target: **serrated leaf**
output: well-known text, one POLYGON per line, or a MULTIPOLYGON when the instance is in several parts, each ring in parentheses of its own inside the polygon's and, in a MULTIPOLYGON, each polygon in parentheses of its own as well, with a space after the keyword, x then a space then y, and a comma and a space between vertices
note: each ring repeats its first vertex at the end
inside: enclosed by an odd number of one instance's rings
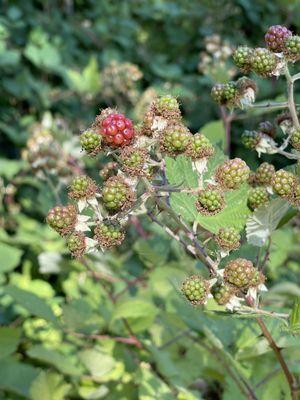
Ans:
POLYGON ((227 158, 227 157, 223 152, 218 146, 215 146, 215 152, 213 156, 209 158, 208 162, 206 166, 206 170, 203 175, 203 179, 204 181, 209 179, 212 178, 213 175, 218 165, 222 164, 227 158))
POLYGON ((289 203, 283 199, 277 198, 266 204, 258 208, 248 219, 246 224, 247 242, 255 246, 262 247, 266 242, 274 230, 275 231, 280 221, 288 210, 289 208, 289 203))
POLYGON ((191 188, 195 188, 198 186, 198 182, 197 175, 195 171, 193 171, 191 159, 182 155, 175 158, 166 157, 165 162, 166 160, 166 175, 169 183, 173 185, 177 185, 181 184, 185 187, 191 188))

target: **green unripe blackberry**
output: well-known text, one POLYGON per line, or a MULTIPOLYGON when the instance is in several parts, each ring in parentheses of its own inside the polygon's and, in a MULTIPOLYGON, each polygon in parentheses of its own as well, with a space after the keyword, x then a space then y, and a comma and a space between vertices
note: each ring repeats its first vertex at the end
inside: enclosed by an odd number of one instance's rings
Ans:
POLYGON ((175 119, 179 119, 181 116, 179 105, 179 104, 176 98, 170 95, 164 95, 155 100, 151 108, 155 116, 156 115, 161 116, 167 119, 173 120, 175 119))
POLYGON ((249 131, 247 130, 243 132, 241 139, 244 146, 249 149, 255 149, 261 139, 261 135, 259 132, 255 131, 249 131))
POLYGON ((189 156, 194 160, 212 156, 213 155, 215 150, 213 146, 207 137, 200 133, 196 133, 196 134, 192 136, 191 140, 186 153, 189 156))
POLYGON ((78 258, 82 257, 85 251, 86 247, 86 239, 83 233, 81 232, 74 232, 68 237, 67 242, 67 246, 69 250, 74 257, 78 258))
POLYGON ((149 175, 149 170, 147 167, 147 162, 149 159, 148 153, 145 149, 128 146, 123 149, 120 155, 120 157, 122 164, 122 170, 128 174, 132 176, 145 176, 149 175))
POLYGON ((122 243, 125 237, 125 234, 118 223, 112 222, 104 222, 95 227, 94 234, 95 234, 94 238, 99 244, 102 248, 109 249, 113 247, 118 246, 122 243))
POLYGON ((244 72, 249 72, 251 69, 251 57, 253 50, 247 46, 239 46, 235 51, 233 54, 233 60, 236 66, 242 70, 244 72))
POLYGON ((263 185, 270 185, 272 181, 273 177, 275 173, 275 168, 273 165, 266 162, 263 162, 257 169, 255 173, 255 180, 258 184, 263 185))
POLYGON ((226 84, 215 84, 212 89, 211 91, 211 95, 214 101, 221 105, 232 106, 233 106, 236 100, 238 93, 237 88, 235 82, 230 82, 226 84))
POLYGON ((98 134, 92 130, 88 130, 81 134, 80 139, 80 143, 82 147, 82 149, 86 151, 89 155, 97 155, 101 148, 101 141, 102 137, 98 134))
POLYGON ((212 293, 214 299, 219 305, 223 305, 227 304, 234 295, 235 295, 236 291, 231 285, 219 283, 214 284, 211 289, 211 295, 212 293))
POLYGON ((97 185, 92 179, 85 175, 81 175, 83 176, 78 176, 73 179, 69 188, 69 194, 68 192, 69 197, 76 200, 85 199, 89 199, 95 197, 95 195, 97 191, 97 185))
POLYGON ((284 49, 284 53, 286 58, 291 61, 296 61, 300 59, 300 36, 296 35, 294 35, 289 37, 288 37, 285 42, 284 49))
POLYGON ((167 152, 168 154, 173 155, 182 152, 186 150, 191 140, 191 134, 187 128, 180 124, 174 124, 167 127, 162 133, 160 137, 160 142, 162 150, 167 152))
POLYGON ((249 286, 252 287, 257 287, 265 282, 266 279, 263 273, 255 269, 255 271, 252 278, 251 278, 249 286))
POLYGON ((200 276, 196 275, 193 275, 186 279, 182 284, 181 290, 184 295, 189 302, 194 305, 198 305, 203 304, 206 302, 209 290, 209 283, 200 276))
POLYGON ((254 72, 263 77, 271 76, 277 65, 277 60, 276 55, 269 50, 264 48, 255 48, 251 56, 251 65, 254 72))
POLYGON ((229 227, 225 228, 220 228, 218 232, 215 236, 214 239, 218 245, 222 250, 232 250, 237 249, 240 245, 240 241, 241 237, 237 229, 233 227, 229 227))
POLYGON ((206 189, 202 190, 198 193, 198 197, 196 203, 196 207, 199 212, 205 215, 211 215, 219 213, 224 207, 225 206, 225 202, 223 193, 217 188, 211 187, 207 187, 206 189))
POLYGON ((296 149, 300 150, 300 131, 295 131, 292 135, 290 141, 291 139, 291 145, 296 149))
POLYGON ((239 288, 246 288, 250 287, 252 279, 255 275, 256 270, 254 267, 252 262, 246 259, 240 258, 231 261, 225 266, 224 273, 224 280, 228 283, 233 285, 239 288))
POLYGON ((291 173, 282 169, 281 169, 274 174, 272 181, 272 187, 274 192, 280 196, 285 197, 292 195, 292 193, 296 184, 296 177, 291 173))
POLYGON ((217 168, 215 176, 216 181, 225 189, 236 189, 240 187, 243 183, 247 182, 250 174, 250 170, 246 163, 242 159, 238 158, 234 158, 226 161, 217 168))
POLYGON ((251 209, 254 210, 260 206, 268 202, 269 200, 269 195, 267 189, 264 187, 256 187, 249 190, 248 199, 248 204, 251 209))
POLYGON ((53 208, 49 211, 46 219, 49 226, 63 236, 68 234, 73 231, 77 221, 77 214, 76 209, 74 205, 68 205, 66 206, 57 206, 53 208))
POLYGON ((225 101, 223 93, 224 87, 224 85, 222 84, 216 84, 212 87, 211 92, 211 96, 213 100, 217 103, 221 105, 224 104, 225 101))
POLYGON ((104 184, 102 192, 103 203, 106 209, 112 212, 117 212, 129 208, 133 201, 134 195, 131 189, 123 179, 117 176, 113 176, 107 180, 104 184))

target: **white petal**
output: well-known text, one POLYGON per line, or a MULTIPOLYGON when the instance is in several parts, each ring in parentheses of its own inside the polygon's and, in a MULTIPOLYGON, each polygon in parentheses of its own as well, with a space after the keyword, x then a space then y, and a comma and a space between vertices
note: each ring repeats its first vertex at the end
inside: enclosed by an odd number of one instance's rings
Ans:
POLYGON ((87 203, 86 199, 82 199, 78 200, 77 204, 79 212, 81 212, 87 207, 87 203))

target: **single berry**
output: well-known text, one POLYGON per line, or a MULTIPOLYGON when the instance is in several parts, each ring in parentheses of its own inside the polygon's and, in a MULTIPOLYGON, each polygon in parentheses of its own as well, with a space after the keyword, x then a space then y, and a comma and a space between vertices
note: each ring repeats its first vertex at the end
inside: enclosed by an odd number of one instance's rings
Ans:
POLYGON ((149 169, 147 165, 147 162, 149 158, 146 150, 145 149, 128 146, 123 149, 120 155, 120 158, 122 162, 122 170, 126 173, 131 176, 148 176, 149 172, 149 169))
POLYGON ((220 228, 218 232, 215 236, 214 239, 218 245, 222 250, 232 250, 237 249, 240 245, 240 241, 241 237, 237 229, 233 227, 229 227, 225 228, 220 228))
POLYGON ((168 154, 173 155, 182 152, 186 150, 191 140, 191 134, 187 128, 180 124, 174 124, 167 127, 162 133, 160 137, 160 142, 162 150, 167 152, 168 154))
POLYGON ((107 144, 116 147, 125 146, 129 144, 133 139, 135 135, 135 132, 132 121, 124 116, 123 114, 117 113, 113 113, 104 118, 101 122, 101 127, 100 132, 104 138, 107 144))
POLYGON ((75 200, 86 199, 94 198, 98 188, 97 187, 96 183, 92 179, 85 175, 81 175, 83 176, 78 176, 73 179, 69 188, 69 194, 68 192, 69 197, 75 200))
POLYGON ((225 202, 223 193, 221 192, 219 188, 216 188, 212 186, 208 186, 207 188, 202 190, 198 193, 198 197, 196 203, 196 207, 199 212, 205 215, 211 215, 219 213, 224 207, 225 206, 225 202))
POLYGON ((269 196, 268 192, 266 188, 261 186, 262 187, 257 187, 249 189, 248 199, 248 203, 250 208, 254 210, 260 206, 268 202, 269 200, 269 196))
POLYGON ((242 70, 244 72, 249 72, 251 69, 251 57, 253 50, 247 46, 239 46, 235 51, 233 54, 233 60, 236 66, 242 70))
POLYGON ((74 257, 78 258, 82 257, 85 251, 86 247, 86 239, 83 233, 81 232, 74 232, 68 237, 67 242, 67 246, 69 250, 74 257))
POLYGON ((274 125, 269 121, 263 121, 259 123, 258 127, 258 131, 271 137, 272 138, 274 138, 276 133, 276 129, 274 125))
POLYGON ((128 184, 121 178, 117 176, 113 176, 107 180, 104 184, 102 192, 102 197, 104 205, 106 209, 112 212, 117 212, 121 210, 125 210, 129 208, 134 198, 134 194, 128 184))
POLYGON ((109 249, 113 247, 118 246, 122 243, 125 237, 125 233, 124 232, 121 228, 119 224, 115 222, 110 221, 108 222, 104 222, 99 225, 96 226, 94 232, 95 235, 94 238, 99 244, 102 248, 109 249))
POLYGON ((57 206, 49 211, 46 219, 49 226, 59 233, 59 234, 63 236, 68 234, 73 231, 77 221, 77 214, 76 209, 74 205, 69 205, 65 206, 57 206))
POLYGON ((256 48, 253 52, 251 58, 251 63, 253 71, 257 73, 259 75, 263 77, 271 76, 277 65, 277 60, 276 55, 269 50, 264 48, 256 48))
POLYGON ((203 304, 206 302, 209 290, 209 285, 208 281, 204 280, 201 276, 197 275, 193 275, 186 279, 182 284, 181 290, 184 295, 189 302, 194 305, 198 305, 203 304))
POLYGON ((259 132, 255 131, 251 131, 248 130, 244 131, 241 137, 242 143, 246 148, 254 150, 260 141, 262 136, 259 132))
POLYGON ((220 185, 226 189, 236 189, 240 187, 243 183, 247 182, 250 173, 250 169, 244 161, 239 158, 228 160, 218 167, 216 173, 215 179, 220 185))
POLYGON ((276 53, 278 53, 282 52, 285 46, 285 42, 288 37, 292 36, 292 32, 290 30, 283 26, 279 25, 275 25, 270 27, 265 35, 265 41, 268 48, 272 51, 276 53))
POLYGON ((273 177, 275 173, 275 168, 273 165, 266 162, 263 162, 257 169, 255 173, 255 180, 258 184, 263 185, 270 185, 272 181, 273 177))
POLYGON ((189 156, 194 160, 195 160, 207 157, 211 157, 214 153, 214 151, 215 151, 213 146, 207 137, 200 133, 195 133, 197 134, 193 135, 190 142, 186 153, 189 156))
POLYGON ((239 288, 247 288, 251 286, 251 281, 255 275, 256 270, 254 267, 252 262, 246 259, 240 258, 231 261, 225 266, 224 273, 224 280, 229 283, 239 288))
POLYGON ((296 35, 294 35, 289 37, 288 37, 285 42, 284 51, 285 56, 288 60, 292 61, 296 61, 300 59, 300 36, 296 35))
POLYGON ((211 289, 211 295, 212 293, 214 299, 219 305, 223 305, 227 304, 234 295, 235 295, 236 291, 231 285, 219 283, 214 284, 211 289))
POLYGON ((275 193, 283 197, 287 197, 291 195, 293 191, 296 184, 296 177, 291 173, 282 169, 281 169, 274 174, 272 181, 272 187, 275 193))
POLYGON ((300 150, 300 131, 295 131, 292 135, 290 141, 291 139, 291 145, 296 149, 300 150))
POLYGON ((101 136, 96 133, 96 132, 92 130, 88 130, 84 132, 83 132, 80 137, 80 143, 82 147, 82 149, 86 151, 88 154, 93 156, 96 155, 100 151, 101 147, 101 136))
POLYGON ((163 95, 165 96, 161 96, 154 101, 151 106, 152 113, 156 116, 160 116, 164 118, 172 120, 179 119, 181 118, 181 114, 178 102, 176 98, 170 95, 163 95))

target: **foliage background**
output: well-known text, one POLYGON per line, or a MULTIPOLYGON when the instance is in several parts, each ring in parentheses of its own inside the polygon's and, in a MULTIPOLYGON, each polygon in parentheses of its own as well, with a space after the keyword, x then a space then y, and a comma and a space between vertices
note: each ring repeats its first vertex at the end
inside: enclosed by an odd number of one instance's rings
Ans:
MULTIPOLYGON (((205 50, 205 38, 216 33, 233 46, 244 43, 255 46, 263 45, 263 35, 269 25, 280 23, 300 33, 300 6, 298 1, 278 0, 274 1, 154 0, 145 1, 73 0, 24 1, 2 0, 0 7, 0 131, 1 209, 0 256, 0 399, 7 399, 157 399, 241 399, 241 394, 233 376, 241 374, 255 385, 260 399, 290 399, 285 382, 266 343, 251 320, 217 317, 188 307, 176 289, 187 274, 204 268, 190 258, 159 229, 151 226, 146 218, 142 220, 142 236, 133 226, 124 245, 117 251, 88 259, 89 268, 70 258, 61 239, 47 227, 44 221, 46 211, 57 202, 47 185, 32 174, 22 155, 33 124, 41 121, 46 112, 54 118, 57 140, 72 144, 82 129, 90 124, 99 109, 115 102, 137 122, 150 88, 157 93, 172 93, 179 96, 186 122, 194 132, 202 127, 215 143, 224 137, 219 111, 210 98, 210 88, 216 76, 199 72, 199 53, 205 50), (134 85, 133 100, 122 93, 122 81, 110 97, 104 70, 113 61, 134 63, 144 75, 134 85), (129 337, 124 318, 142 343, 142 349, 132 344, 120 343, 115 337, 129 337), (265 383, 260 383, 272 371, 265 383)), ((266 304, 274 301, 279 310, 286 310, 299 294, 299 236, 294 224, 274 233, 272 253, 268 266, 268 279, 272 287, 265 299, 266 304)), ((252 129, 263 116, 253 115, 233 124, 232 154, 242 156, 254 169, 259 163, 255 153, 246 152, 240 145, 239 137, 244 128, 252 129)), ((270 328, 283 347, 295 373, 299 373, 300 354, 294 337, 282 335, 282 328, 272 320, 270 328)), ((281 80, 258 80, 260 100, 281 98, 284 87, 281 80)), ((97 176, 102 160, 87 162, 87 169, 97 176)), ((218 80, 228 80, 225 68, 218 72, 218 80)), ((253 248, 246 246, 243 254, 253 258, 253 248)), ((279 157, 274 159, 277 166, 284 165, 285 161, 279 157)), ((233 67, 228 60, 225 67, 233 67)))

